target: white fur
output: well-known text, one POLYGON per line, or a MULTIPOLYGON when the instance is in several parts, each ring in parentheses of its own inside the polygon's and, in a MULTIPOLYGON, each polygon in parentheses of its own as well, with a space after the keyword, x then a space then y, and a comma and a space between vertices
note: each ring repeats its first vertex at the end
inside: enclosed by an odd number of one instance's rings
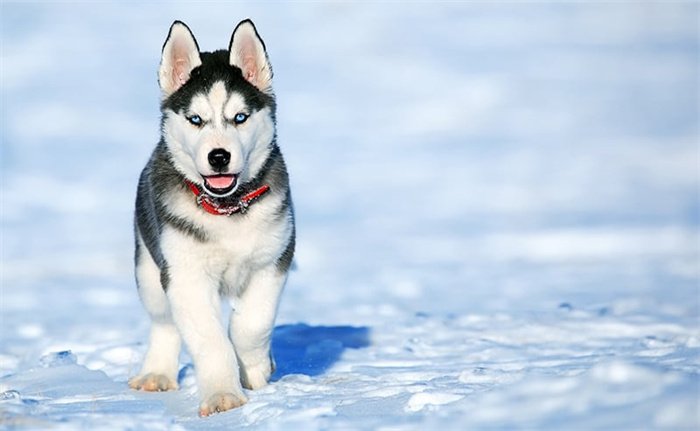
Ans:
MULTIPOLYGON (((255 269, 261 269, 274 264, 283 251, 292 233, 290 220, 275 221, 275 212, 284 196, 274 194, 270 194, 250 207, 245 218, 241 218, 232 223, 230 218, 219 216, 212 216, 194 205, 193 195, 185 189, 180 192, 172 194, 166 203, 174 215, 184 218, 205 230, 211 239, 204 244, 198 244, 205 249, 197 249, 198 256, 207 259, 212 255, 212 263, 220 259, 225 261, 225 267, 217 268, 225 272, 229 293, 239 293, 242 282, 249 278, 244 275, 255 269)), ((192 255, 194 251, 184 250, 192 255)))
MULTIPOLYGON (((286 277, 277 270, 276 263, 291 235, 291 224, 288 219, 273 222, 275 209, 281 197, 273 194, 252 206, 247 216, 235 223, 225 217, 213 217, 193 205, 192 195, 183 190, 167 202, 174 214, 187 218, 206 230, 212 240, 202 243, 173 229, 165 228, 162 235, 161 247, 169 266, 170 282, 167 293, 167 301, 174 320, 194 360, 200 396, 204 401, 218 392, 231 393, 245 401, 240 384, 241 380, 250 388, 256 389, 265 385, 270 376, 271 367, 269 353, 271 336, 279 299, 286 277), (235 300, 236 307, 231 316, 229 334, 236 348, 235 352, 227 337, 220 315, 220 293, 235 300)), ((153 337, 148 352, 168 346, 153 337)), ((148 370, 165 374, 165 370, 148 370)), ((167 304, 158 304, 163 308, 168 308, 167 304)))
POLYGON ((276 262, 291 234, 289 219, 276 222, 272 221, 280 196, 271 195, 250 208, 248 216, 236 223, 225 217, 212 217, 193 205, 192 195, 183 191, 173 195, 167 204, 175 215, 187 218, 206 230, 213 240, 202 243, 171 228, 164 228, 161 239, 161 248, 168 263, 170 281, 166 296, 160 284, 159 272, 144 246, 137 269, 141 298, 152 318, 153 323, 149 347, 140 377, 150 374, 164 375, 176 383, 177 365, 181 334, 194 360, 200 396, 203 401, 220 392, 233 394, 245 401, 241 386, 241 378, 247 387, 256 389, 265 385, 270 376, 270 341, 279 299, 286 277, 276 269, 276 262), (231 316, 229 334, 236 348, 235 352, 228 338, 220 316, 220 293, 234 300, 236 307, 231 316), (237 356, 240 361, 242 377, 239 373, 237 356))
POLYGON ((200 94, 194 97, 187 113, 180 115, 172 111, 167 111, 164 126, 166 141, 179 171, 186 175, 190 181, 200 184, 203 176, 216 174, 208 163, 208 155, 213 149, 221 148, 232 154, 226 173, 239 175, 238 182, 245 183, 254 178, 268 157, 270 150, 270 145, 259 145, 260 142, 270 143, 274 136, 274 126, 268 107, 253 113, 240 95, 227 93, 223 82, 216 82, 207 94, 200 94), (246 122, 234 126, 231 121, 239 111, 250 115, 246 122), (205 123, 201 128, 190 124, 186 116, 199 115, 205 123))
POLYGON ((147 249, 140 235, 136 234, 140 251, 136 267, 136 276, 139 282, 139 294, 142 301, 151 318, 152 323, 148 349, 140 373, 132 380, 135 384, 149 375, 161 375, 170 381, 172 389, 177 387, 178 359, 181 346, 181 339, 172 319, 170 307, 161 284, 160 271, 147 249))
POLYGON ((243 291, 230 317, 229 334, 235 346, 241 369, 241 378, 247 388, 256 389, 265 386, 270 377, 272 367, 270 353, 270 342, 281 291, 286 279, 286 274, 280 274, 273 266, 269 266, 252 274, 248 283, 247 289, 243 291))
POLYGON ((162 234, 161 244, 165 258, 169 265, 170 279, 167 295, 172 311, 172 316, 186 344, 194 362, 200 397, 204 400, 219 392, 231 393, 243 398, 236 358, 221 321, 219 291, 220 278, 218 275, 226 264, 224 256, 220 256, 208 247, 204 247, 194 239, 183 235, 176 230, 165 228, 162 234))

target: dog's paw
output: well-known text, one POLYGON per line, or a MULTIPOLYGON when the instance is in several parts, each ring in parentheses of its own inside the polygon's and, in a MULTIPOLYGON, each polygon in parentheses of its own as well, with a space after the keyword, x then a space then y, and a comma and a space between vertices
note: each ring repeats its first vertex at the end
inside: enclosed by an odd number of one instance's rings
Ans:
POLYGON ((128 383, 131 388, 136 390, 153 391, 165 391, 178 389, 178 386, 176 382, 165 375, 153 373, 149 373, 144 375, 131 378, 128 383))
POLYGON ((242 394, 236 395, 232 393, 222 392, 218 392, 208 398, 200 404, 199 415, 202 417, 208 416, 212 414, 226 411, 241 406, 247 402, 247 398, 242 394))
POLYGON ((242 367, 241 372, 241 382, 244 388, 252 390, 256 390, 266 386, 274 370, 274 363, 267 362, 254 366, 242 367))

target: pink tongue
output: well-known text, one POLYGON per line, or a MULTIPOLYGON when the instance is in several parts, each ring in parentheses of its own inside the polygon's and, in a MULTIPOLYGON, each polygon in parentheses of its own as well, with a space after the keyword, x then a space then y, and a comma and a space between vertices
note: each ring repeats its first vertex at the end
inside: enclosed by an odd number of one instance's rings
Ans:
POLYGON ((231 186, 235 180, 235 176, 229 175, 223 175, 219 176, 214 176, 206 178, 206 181, 209 187, 217 189, 223 189, 227 188, 231 186))

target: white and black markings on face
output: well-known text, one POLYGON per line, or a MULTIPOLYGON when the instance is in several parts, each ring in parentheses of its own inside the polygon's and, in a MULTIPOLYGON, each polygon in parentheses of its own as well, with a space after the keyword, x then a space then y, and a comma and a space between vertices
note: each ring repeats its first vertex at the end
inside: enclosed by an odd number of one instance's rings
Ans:
POLYGON ((206 113, 196 112, 196 98, 200 96, 207 97, 216 83, 223 83, 228 97, 240 99, 242 103, 232 103, 242 108, 233 113, 225 112, 225 121, 232 126, 237 126, 245 123, 250 115, 268 106, 274 117, 275 105, 274 97, 270 94, 261 91, 244 78, 240 69, 229 64, 228 53, 225 49, 211 53, 201 53, 202 64, 192 70, 190 77, 186 83, 162 102, 162 111, 170 110, 180 115, 185 116, 194 127, 203 127, 208 120, 206 113))

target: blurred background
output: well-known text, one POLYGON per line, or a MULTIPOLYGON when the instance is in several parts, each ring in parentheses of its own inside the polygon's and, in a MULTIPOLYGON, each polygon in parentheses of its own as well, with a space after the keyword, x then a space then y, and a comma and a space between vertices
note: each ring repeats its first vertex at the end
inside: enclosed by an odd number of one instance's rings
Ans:
POLYGON ((280 322, 369 324, 404 313, 538 312, 568 305, 607 311, 630 310, 698 319, 699 235, 698 4, 693 2, 495 3, 162 3, 2 3, 1 245, 2 249, 2 340, 5 350, 48 347, 33 340, 38 333, 71 345, 95 332, 84 324, 99 320, 100 337, 120 337, 126 321, 144 335, 147 321, 137 298, 132 275, 132 211, 137 177, 159 137, 159 93, 156 77, 161 48, 172 20, 186 21, 204 51, 225 48, 237 21, 251 16, 266 43, 275 73, 279 142, 289 164, 298 224, 297 272, 292 273, 280 312, 280 322))

